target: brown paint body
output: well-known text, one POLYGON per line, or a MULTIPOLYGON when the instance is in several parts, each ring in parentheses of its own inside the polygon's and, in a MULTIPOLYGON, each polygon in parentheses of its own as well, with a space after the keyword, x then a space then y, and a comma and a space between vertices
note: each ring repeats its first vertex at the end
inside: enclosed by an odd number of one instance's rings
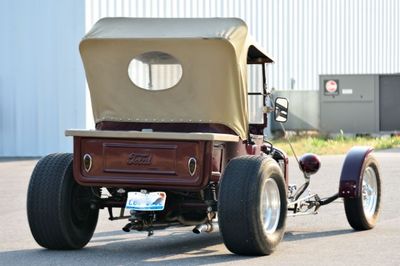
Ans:
MULTIPOLYGON (((79 184, 91 186, 124 187, 138 189, 142 188, 151 189, 166 189, 196 191, 203 189, 211 182, 218 182, 223 171, 230 159, 243 155, 261 155, 262 137, 255 139, 253 144, 249 144, 245 141, 235 143, 229 142, 161 140, 154 139, 146 140, 102 138, 74 137, 74 176, 79 184), (89 171, 85 170, 83 160, 84 154, 89 154, 92 158, 92 165, 89 171), (191 175, 188 164, 190 158, 195 158, 197 163, 195 172, 191 175)), ((97 129, 122 129, 129 130, 133 129, 149 128, 149 124, 124 125, 113 123, 115 127, 97 125, 97 129)), ((189 132, 193 129, 191 125, 184 127, 175 124, 175 132, 189 132)), ((212 128, 219 133, 228 133, 225 128, 208 125, 207 129, 212 128)))
POLYGON ((373 147, 353 147, 347 154, 343 165, 341 174, 340 178, 339 189, 339 196, 345 198, 356 198, 361 197, 362 183, 361 184, 362 176, 362 171, 365 160, 369 153, 373 152, 373 147))

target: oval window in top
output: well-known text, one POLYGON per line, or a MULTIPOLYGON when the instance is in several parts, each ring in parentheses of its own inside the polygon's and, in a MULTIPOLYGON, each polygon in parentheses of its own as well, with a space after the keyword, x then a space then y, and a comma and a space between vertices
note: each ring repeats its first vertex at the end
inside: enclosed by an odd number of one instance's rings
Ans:
POLYGON ((129 64, 128 71, 129 78, 136 86, 146 90, 156 91, 168 89, 176 85, 180 80, 182 76, 182 66, 178 60, 173 56, 167 53, 156 51, 151 52, 147 52, 139 55, 132 59, 129 64))

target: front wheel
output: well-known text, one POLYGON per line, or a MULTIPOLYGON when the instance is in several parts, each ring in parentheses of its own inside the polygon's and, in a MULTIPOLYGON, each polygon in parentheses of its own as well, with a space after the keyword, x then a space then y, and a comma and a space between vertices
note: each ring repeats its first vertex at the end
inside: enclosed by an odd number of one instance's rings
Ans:
POLYGON ((376 225, 380 210, 381 192, 381 183, 379 170, 377 161, 373 155, 369 154, 366 158, 362 167, 360 184, 362 185, 360 197, 354 198, 344 198, 344 205, 347 219, 350 225, 356 230, 367 230, 372 228, 376 225))
POLYGON ((94 194, 91 188, 82 186, 75 182, 72 171, 72 154, 63 154, 51 154, 41 159, 36 166, 32 174, 28 190, 27 205, 28 222, 33 236, 37 243, 43 247, 50 249, 79 249, 86 245, 91 238, 96 227, 98 216, 98 209, 90 209, 90 202, 94 194))
POLYGON ((224 171, 220 187, 218 206, 219 227, 226 247, 233 253, 244 255, 267 255, 273 252, 276 247, 280 242, 284 234, 287 209, 286 192, 286 187, 282 172, 278 164, 272 158, 260 156, 243 156, 231 160, 224 171))

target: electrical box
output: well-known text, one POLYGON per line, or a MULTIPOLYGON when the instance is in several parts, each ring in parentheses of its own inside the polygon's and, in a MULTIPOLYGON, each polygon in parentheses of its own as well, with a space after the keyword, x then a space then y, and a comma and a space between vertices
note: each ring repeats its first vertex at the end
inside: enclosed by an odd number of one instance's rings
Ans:
POLYGON ((320 101, 320 131, 326 133, 338 133, 342 130, 344 133, 359 134, 366 134, 386 132, 400 131, 400 74, 383 75, 375 74, 367 75, 320 75, 319 79, 320 85, 319 95, 320 101))

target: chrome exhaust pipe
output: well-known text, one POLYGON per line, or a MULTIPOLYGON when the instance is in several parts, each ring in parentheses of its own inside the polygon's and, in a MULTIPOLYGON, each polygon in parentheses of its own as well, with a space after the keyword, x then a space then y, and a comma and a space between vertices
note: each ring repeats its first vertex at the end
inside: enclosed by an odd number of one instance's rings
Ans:
POLYGON ((133 228, 133 224, 131 223, 129 223, 125 225, 122 229, 124 232, 130 232, 133 228))
POLYGON ((192 233, 199 234, 204 231, 205 232, 209 233, 213 231, 213 225, 210 223, 206 223, 204 224, 200 224, 195 227, 192 231, 194 232, 192 233))

